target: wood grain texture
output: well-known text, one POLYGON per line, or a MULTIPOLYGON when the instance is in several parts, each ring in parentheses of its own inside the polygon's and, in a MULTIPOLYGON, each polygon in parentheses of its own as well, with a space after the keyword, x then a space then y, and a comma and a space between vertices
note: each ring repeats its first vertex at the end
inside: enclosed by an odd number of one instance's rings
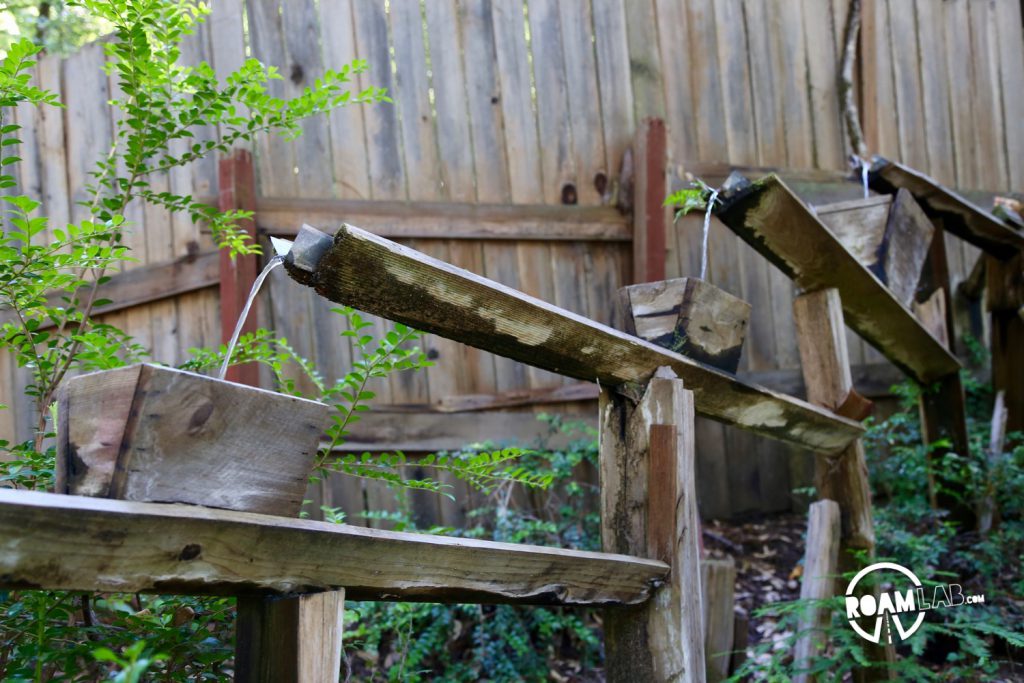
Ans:
POLYGON ((236 624, 235 680, 244 682, 271 683, 290 681, 297 683, 338 683, 341 669, 344 606, 345 590, 341 589, 289 598, 252 596, 238 597, 238 616, 236 624))
POLYGON ((663 203, 668 194, 666 173, 667 161, 666 153, 667 133, 664 121, 660 119, 644 119, 637 131, 632 152, 636 169, 633 204, 633 281, 639 283, 664 280, 665 274, 667 228, 669 221, 670 211, 663 203))
POLYGON ((676 278, 622 288, 620 295, 628 302, 628 319, 626 329, 639 337, 701 362, 735 374, 738 365, 751 309, 749 304, 717 287, 695 278, 676 278))
POLYGON ((734 648, 734 621, 736 568, 733 558, 705 559, 701 561, 701 581, 702 587, 706 674, 709 683, 727 680, 730 669, 730 654, 734 648))
MULTIPOLYGON (((840 506, 833 500, 820 500, 810 505, 808 516, 808 523, 800 598, 804 600, 825 601, 835 596, 836 578, 839 574, 840 506)), ((801 616, 794 656, 797 667, 813 666, 814 659, 821 656, 827 644, 827 636, 825 630, 831 623, 831 610, 819 606, 808 608, 801 616)), ((801 683, 806 683, 812 679, 808 674, 799 674, 794 678, 801 683)))
POLYGON ((798 400, 743 383, 730 375, 533 298, 351 226, 344 226, 334 237, 333 245, 311 274, 287 265, 293 278, 310 285, 327 298, 566 376, 613 386, 647 381, 659 366, 669 365, 694 393, 699 414, 799 445, 825 451, 838 451, 861 433, 858 424, 833 417, 798 400))
POLYGON ((644 607, 605 613, 606 668, 608 681, 705 681, 704 636, 699 542, 700 530, 694 483, 694 424, 693 395, 664 367, 648 384, 638 404, 603 389, 600 404, 602 548, 647 557, 668 556, 672 569, 667 581, 644 607))
POLYGON ((894 363, 920 381, 926 382, 957 370, 960 362, 922 327, 909 311, 843 245, 777 176, 769 175, 730 197, 717 214, 725 224, 793 279, 797 286, 807 291, 834 287, 840 291, 846 323, 894 363))
MULTIPOLYGON (((840 292, 835 289, 825 289, 799 296, 794 302, 794 316, 797 326, 802 368, 809 401, 833 409, 841 405, 846 399, 853 387, 845 341, 843 312, 840 292)), ((819 498, 835 500, 842 509, 842 532, 844 552, 851 549, 873 550, 875 541, 867 468, 861 443, 857 441, 840 454, 830 458, 817 458, 815 466, 815 485, 819 498)), ((844 567, 850 557, 844 554, 844 567)))
POLYGON ((976 205, 919 171, 877 156, 873 161, 870 177, 871 187, 877 191, 892 194, 899 188, 908 190, 928 214, 942 216, 943 228, 986 252, 1005 260, 1024 248, 1024 236, 976 205))
POLYGON ((333 227, 343 222, 357 223, 379 235, 391 238, 427 238, 451 240, 486 240, 593 241, 630 242, 633 234, 626 218, 612 207, 589 207, 432 202, 401 202, 342 200, 297 200, 265 198, 257 200, 255 218, 261 232, 277 236, 288 237, 296 235, 303 222, 333 227))
POLYGON ((178 370, 145 364, 71 378, 64 386, 61 400, 66 414, 58 439, 58 464, 66 474, 60 478, 68 493, 140 501, 177 502, 290 516, 297 516, 329 408, 323 404, 234 384, 178 370))
POLYGON ((380 531, 351 526, 189 506, 132 502, 0 489, 0 576, 5 587, 189 594, 297 594, 344 588, 349 599, 421 600, 435 602, 492 602, 530 604, 633 604, 643 602, 669 571, 661 562, 617 555, 416 534, 380 531))
POLYGON ((820 219, 861 263, 889 288, 900 303, 909 307, 914 298, 935 229, 908 191, 900 189, 895 196, 883 195, 862 200, 818 207, 816 211, 820 219))

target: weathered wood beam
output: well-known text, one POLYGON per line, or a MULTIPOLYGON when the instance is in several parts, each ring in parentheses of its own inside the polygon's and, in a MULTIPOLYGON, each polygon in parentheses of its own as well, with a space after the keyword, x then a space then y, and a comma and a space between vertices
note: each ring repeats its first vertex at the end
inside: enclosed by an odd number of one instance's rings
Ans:
POLYGON ((910 192, 929 215, 943 217, 942 227, 947 231, 987 252, 1001 259, 1011 258, 1024 248, 1024 235, 986 211, 922 173, 899 163, 875 156, 869 176, 870 186, 877 191, 891 194, 902 188, 910 192))
POLYGON ((645 383, 659 366, 669 366, 694 393, 698 414, 820 452, 838 452, 862 433, 862 426, 794 398, 740 381, 735 376, 697 362, 360 229, 345 224, 332 239, 308 226, 298 237, 285 264, 293 279, 313 287, 325 298, 538 367, 575 378, 618 387, 645 383), (306 270, 296 267, 296 262, 307 263, 306 270))
POLYGON ((393 239, 553 240, 562 241, 630 242, 633 237, 628 218, 614 208, 606 206, 500 205, 439 202, 398 202, 355 200, 259 198, 256 202, 256 224, 262 233, 283 237, 293 237, 303 223, 331 226, 347 223, 358 224, 379 235, 393 239))
POLYGON ((196 594, 301 594, 344 588, 349 599, 538 604, 611 605, 642 603, 665 578, 669 567, 660 561, 618 555, 380 530, 192 506, 146 503, 0 489, 0 585, 7 588, 196 594))
POLYGON ((737 234, 793 279, 797 286, 806 291, 834 288, 840 291, 846 323, 896 365, 919 381, 926 383, 958 370, 960 365, 957 359, 921 325, 909 310, 899 302, 887 288, 859 262, 810 210, 777 176, 770 175, 756 182, 741 187, 727 197, 724 206, 717 211, 719 218, 737 234))

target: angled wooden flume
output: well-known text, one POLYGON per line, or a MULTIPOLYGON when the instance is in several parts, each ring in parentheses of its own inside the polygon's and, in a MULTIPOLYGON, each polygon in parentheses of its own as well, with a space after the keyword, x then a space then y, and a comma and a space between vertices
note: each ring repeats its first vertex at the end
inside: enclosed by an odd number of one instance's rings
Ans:
POLYGON ((730 374, 601 324, 353 226, 343 225, 333 237, 307 226, 299 233, 286 265, 293 279, 313 287, 325 298, 538 367, 567 376, 633 392, 662 366, 670 367, 694 394, 697 414, 815 451, 838 452, 861 435, 863 426, 798 399, 745 382, 730 374))

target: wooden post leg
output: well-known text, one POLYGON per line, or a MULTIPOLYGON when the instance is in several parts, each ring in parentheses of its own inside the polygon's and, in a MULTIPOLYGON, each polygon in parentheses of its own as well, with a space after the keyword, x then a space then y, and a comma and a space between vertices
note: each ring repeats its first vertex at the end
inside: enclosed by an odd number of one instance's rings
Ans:
MULTIPOLYGON (((835 595, 835 578, 838 573, 838 558, 840 534, 840 508, 836 502, 829 500, 821 500, 810 505, 801 599, 825 600, 835 595)), ((799 627, 800 636, 795 649, 794 661, 801 667, 807 666, 815 657, 820 656, 826 646, 824 628, 831 624, 831 611, 817 606, 801 616, 799 627)), ((794 679, 796 683, 807 683, 810 679, 809 674, 799 674, 794 679)))
POLYGON ((991 256, 986 256, 985 270, 986 276, 986 308, 991 312, 991 349, 992 381, 995 391, 1004 391, 1007 413, 1007 431, 1024 430, 1024 376, 1024 312, 1024 255, 1020 254, 1006 261, 1001 261, 991 256))
MULTIPOLYGON (((801 295, 794 302, 794 314, 803 375, 810 402, 833 410, 842 405, 853 389, 840 296, 838 290, 830 288, 801 295)), ((854 551, 864 551, 870 558, 874 553, 875 541, 868 474, 862 444, 859 440, 836 456, 818 456, 815 465, 815 484, 819 499, 832 500, 839 504, 841 524, 839 561, 838 566, 840 574, 858 568, 854 551)), ((890 679, 890 672, 886 669, 858 669, 855 677, 857 681, 890 679)), ((895 654, 890 647, 879 646, 868 654, 875 661, 893 662, 895 654)))
MULTIPOLYGON (((794 312, 802 370, 809 402, 834 410, 844 403, 853 388, 840 296, 837 289, 826 289, 801 295, 794 300, 794 312)), ((840 506, 842 525, 840 569, 850 568, 850 550, 864 550, 872 553, 874 549, 874 535, 868 475, 862 445, 859 440, 844 451, 833 457, 817 456, 815 470, 815 484, 819 499, 835 500, 840 506)))
POLYGON ((661 368, 649 382, 639 403, 603 389, 600 400, 602 540, 605 551, 661 559, 673 567, 667 584, 657 589, 651 599, 638 607, 606 611, 605 620, 607 677, 609 681, 705 681, 705 669, 699 545, 699 526, 694 483, 694 407, 692 393, 666 368, 661 368))
POLYGON ((236 681, 243 683, 275 683, 279 681, 294 681, 298 683, 338 683, 341 667, 344 590, 287 598, 239 597, 236 636, 236 681))

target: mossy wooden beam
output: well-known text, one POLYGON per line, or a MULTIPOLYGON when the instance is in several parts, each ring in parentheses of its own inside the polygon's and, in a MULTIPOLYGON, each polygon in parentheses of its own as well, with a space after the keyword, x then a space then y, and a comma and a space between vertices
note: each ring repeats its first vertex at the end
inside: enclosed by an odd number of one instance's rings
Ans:
POLYGON ((615 606, 642 603, 670 571, 664 562, 620 555, 397 532, 192 506, 146 503, 0 489, 0 587, 54 590, 92 590, 104 592, 150 592, 174 594, 303 594, 344 588, 349 599, 615 606))
POLYGON ((345 224, 332 239, 307 225, 299 234, 285 265, 294 279, 313 287, 325 298, 547 370, 575 378, 635 392, 660 366, 669 366, 694 394, 698 414, 819 452, 839 452, 864 431, 859 424, 789 396, 743 382, 735 376, 697 362, 360 229, 345 224))
POLYGON ((959 370, 959 362, 871 272, 867 270, 802 201, 776 175, 769 175, 756 182, 736 185, 717 212, 718 217, 738 235, 783 271, 805 292, 834 288, 840 292, 846 323, 896 365, 919 381, 927 383, 959 370))
POLYGON ((942 228, 1001 260, 1009 259, 1024 249, 1024 235, 955 192, 945 187, 926 175, 904 165, 875 156, 868 176, 871 189, 888 194, 894 194, 900 187, 909 191, 929 215, 942 217, 942 228))

